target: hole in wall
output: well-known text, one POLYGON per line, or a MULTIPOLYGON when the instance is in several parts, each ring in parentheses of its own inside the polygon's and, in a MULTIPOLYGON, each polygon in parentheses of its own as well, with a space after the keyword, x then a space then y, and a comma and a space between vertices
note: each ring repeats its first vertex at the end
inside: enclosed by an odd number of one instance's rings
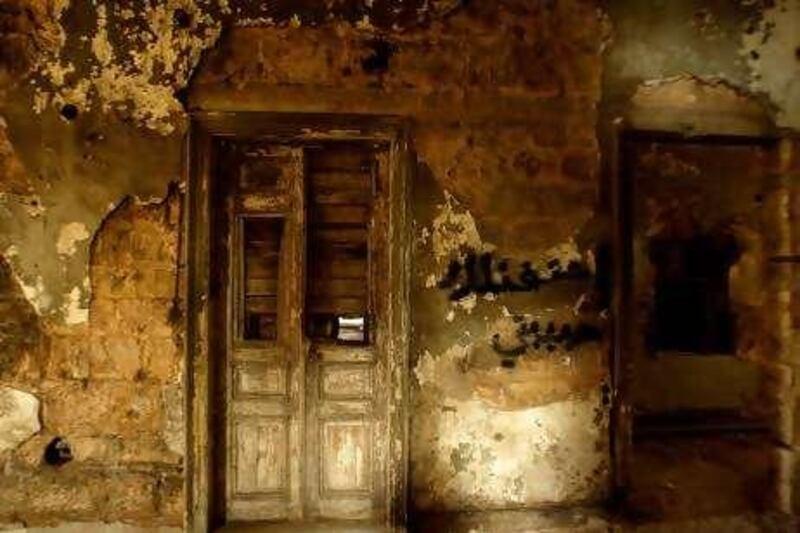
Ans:
POLYGON ((60 113, 63 118, 68 121, 72 121, 76 119, 79 113, 78 107, 73 104, 66 104, 61 108, 60 113))
POLYGON ((367 45, 371 52, 362 62, 362 68, 366 74, 383 74, 388 71, 391 57, 396 51, 396 46, 382 38, 378 38, 367 41, 367 45))
POLYGON ((73 460, 73 455, 69 443, 62 437, 54 437, 46 447, 44 453, 44 461, 51 466, 61 466, 73 460))
POLYGON ((185 10, 181 8, 177 8, 173 13, 173 22, 176 27, 183 29, 187 29, 191 27, 192 23, 192 16, 185 10))

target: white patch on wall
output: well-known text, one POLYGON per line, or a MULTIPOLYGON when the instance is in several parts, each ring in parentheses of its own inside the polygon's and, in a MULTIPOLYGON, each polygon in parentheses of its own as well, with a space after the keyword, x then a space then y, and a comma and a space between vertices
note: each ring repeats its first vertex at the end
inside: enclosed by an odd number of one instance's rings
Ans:
POLYGON ((751 33, 743 32, 740 54, 745 57, 752 74, 751 89, 756 92, 763 91, 768 93, 771 99, 778 106, 777 122, 780 127, 800 128, 800 71, 797 67, 796 51, 799 44, 798 37, 800 33, 800 0, 784 0, 765 10, 756 31, 751 33))
MULTIPOLYGON (((435 357, 426 349, 419 358, 413 370, 417 381, 420 387, 433 386, 441 387, 451 380, 454 370, 464 368, 468 363, 473 345, 469 343, 465 344, 455 343, 442 353, 435 357)), ((463 381, 463 376, 458 374, 457 379, 463 381)), ((465 336, 469 336, 469 332, 465 332, 465 336)))
POLYGON ((426 277, 425 282, 425 287, 428 288, 434 288, 437 286, 438 282, 437 277, 435 274, 431 273, 426 277))
POLYGON ((453 301, 453 305, 461 309, 467 313, 467 314, 471 314, 473 310, 476 306, 478 301, 477 294, 472 293, 454 302, 453 301))
POLYGON ((31 304, 35 311, 40 316, 49 309, 52 304, 52 298, 45 288, 42 276, 38 275, 34 283, 30 285, 28 284, 14 272, 14 276, 21 289, 26 300, 31 304))
POLYGON ((183 398, 182 386, 178 383, 164 388, 162 395, 162 399, 166 416, 165 425, 162 436, 168 449, 174 453, 183 456, 185 452, 185 444, 184 421, 183 398))
POLYGON ((431 491, 430 501, 446 509, 455 509, 463 505, 465 497, 484 506, 530 505, 544 503, 578 501, 593 497, 606 481, 605 476, 589 474, 603 472, 607 465, 606 448, 597 444, 604 439, 605 426, 595 421, 599 395, 594 394, 585 400, 558 402, 544 406, 512 411, 489 408, 480 400, 448 401, 449 410, 438 411, 429 422, 438 438, 432 439, 421 453, 427 456, 426 470, 414 473, 416 484, 431 491))
POLYGON ((419 359, 413 371, 420 387, 430 384, 435 382, 436 372, 436 361, 428 350, 425 350, 419 359))
POLYGON ((65 295, 64 302, 62 306, 62 310, 64 318, 64 322, 68 325, 74 325, 86 323, 89 317, 89 308, 82 304, 83 298, 83 292, 81 287, 75 286, 70 292, 65 295))
POLYGON ((36 397, 29 393, 8 387, 0 387, 0 452, 7 450, 14 449, 41 429, 39 418, 39 401, 36 397))
POLYGON ((73 222, 62 226, 56 244, 56 249, 59 256, 66 257, 72 256, 77 252, 76 243, 86 240, 91 236, 83 223, 73 222))

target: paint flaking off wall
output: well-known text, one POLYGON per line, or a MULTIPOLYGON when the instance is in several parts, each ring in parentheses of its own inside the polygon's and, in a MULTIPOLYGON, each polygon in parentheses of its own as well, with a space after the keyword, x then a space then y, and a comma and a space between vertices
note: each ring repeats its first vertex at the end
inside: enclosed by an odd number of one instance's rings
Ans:
POLYGON ((441 263, 468 250, 482 252, 491 252, 495 247, 488 243, 484 243, 481 238, 474 219, 470 212, 462 207, 452 194, 445 190, 445 202, 438 206, 438 212, 432 223, 431 238, 433 250, 437 262, 441 263))
POLYGON ((72 256, 77 252, 76 243, 87 240, 90 236, 86 227, 83 223, 75 222, 64 225, 61 229, 56 244, 56 249, 59 256, 66 257, 72 256))

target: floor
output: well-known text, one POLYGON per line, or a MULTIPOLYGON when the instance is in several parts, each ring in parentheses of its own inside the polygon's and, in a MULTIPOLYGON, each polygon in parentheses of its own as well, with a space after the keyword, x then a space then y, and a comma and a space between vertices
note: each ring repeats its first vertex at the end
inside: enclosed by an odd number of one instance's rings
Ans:
POLYGON ((393 533, 406 531, 403 529, 393 530, 381 525, 376 525, 368 523, 356 522, 297 522, 293 523, 251 523, 247 524, 239 523, 230 524, 216 530, 216 533, 285 533, 289 532, 316 533, 393 533))
POLYGON ((500 511, 445 514, 417 517, 407 529, 390 529, 380 526, 354 522, 283 523, 259 524, 232 524, 216 531, 223 533, 398 533, 404 532, 413 533, 795 533, 799 531, 797 523, 787 517, 764 515, 744 514, 649 522, 636 524, 622 522, 605 516, 600 510, 572 509, 547 511, 500 511))

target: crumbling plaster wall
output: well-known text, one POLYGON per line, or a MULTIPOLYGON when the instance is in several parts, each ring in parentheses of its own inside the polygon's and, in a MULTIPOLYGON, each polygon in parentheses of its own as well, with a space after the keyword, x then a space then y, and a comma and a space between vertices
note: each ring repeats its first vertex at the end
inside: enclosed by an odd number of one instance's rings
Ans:
POLYGON ((28 428, 17 445, 0 449, 0 526, 51 525, 66 521, 119 521, 149 525, 180 526, 183 520, 183 448, 182 331, 178 257, 182 194, 173 184, 180 180, 185 113, 173 93, 183 85, 203 49, 212 43, 221 23, 205 24, 204 14, 190 2, 168 2, 158 5, 49 1, 3 1, 0 9, 0 247, 2 251, 0 384, 5 399, 31 395, 40 407, 31 413, 22 401, 0 403, 0 427, 28 428), (68 444, 64 465, 49 465, 46 450, 59 436, 68 444), (197 27, 169 30, 178 6, 197 17, 197 27))
MULTIPOLYGON (((665 82, 674 78, 694 78, 733 87, 743 95, 749 95, 767 111, 774 124, 780 127, 797 129, 800 125, 797 103, 800 99, 800 75, 797 69, 798 59, 797 26, 800 19, 800 4, 795 0, 753 0, 730 2, 723 1, 698 3, 687 0, 664 2, 640 2, 620 0, 608 4, 608 13, 614 24, 614 34, 609 47, 604 70, 602 112, 609 117, 626 116, 631 112, 631 98, 640 86, 665 82)), ((689 120, 684 116, 673 116, 672 128, 723 133, 717 121, 725 117, 713 117, 713 109, 703 106, 694 110, 701 117, 689 120)), ((680 103, 680 98, 660 102, 665 113, 680 103)), ((743 102, 740 114, 752 116, 752 105, 743 102)), ((684 103, 688 101, 684 92, 684 103)))
POLYGON ((120 520, 133 523, 179 525, 182 515, 181 304, 176 287, 182 270, 177 260, 181 194, 179 186, 159 201, 181 173, 184 87, 202 50, 213 45, 224 23, 232 30, 196 71, 189 106, 204 109, 385 113, 412 117, 419 162, 414 194, 415 242, 412 439, 412 503, 422 509, 525 506, 601 499, 607 476, 607 425, 601 390, 605 379, 604 346, 594 339, 568 352, 563 346, 524 350, 510 369, 490 344, 495 333, 513 346, 519 319, 570 324, 583 312, 602 327, 598 309, 576 303, 590 301, 591 276, 549 283, 548 279, 573 263, 592 268, 592 239, 582 234, 595 205, 598 154, 594 130, 606 20, 594 2, 479 2, 454 11, 455 2, 420 3, 392 18, 385 2, 368 2, 329 18, 309 9, 272 21, 244 5, 167 1, 145 6, 124 3, 12 2, 2 16, 16 53, 4 54, 2 116, 4 295, 3 384, 37 396, 41 429, 14 449, 2 452, 4 471, 0 512, 3 522, 32 524, 74 520, 120 520), (491 247, 517 267, 527 259, 542 274, 541 290, 448 300, 448 291, 430 285, 430 279, 443 278, 451 261, 491 247), (58 468, 42 464, 42 449, 56 435, 67 438, 74 460, 58 468))
POLYGON ((602 330, 601 309, 591 304, 592 275, 554 280, 572 264, 591 270, 594 249, 589 226, 596 200, 599 155, 595 135, 595 105, 599 96, 602 45, 608 22, 593 2, 502 2, 476 2, 443 20, 413 30, 383 33, 377 42, 375 31, 341 24, 281 29, 243 28, 231 32, 202 62, 193 82, 190 107, 206 110, 253 110, 390 114, 411 117, 418 165, 413 186, 412 362, 411 451, 411 504, 417 511, 523 507, 602 500, 608 481, 607 417, 601 394, 606 378, 605 345, 595 338, 568 351, 564 345, 521 347, 518 329, 522 322, 539 321, 542 329, 592 320, 602 330), (499 288, 450 300, 451 289, 438 286, 453 261, 466 261, 469 252, 493 252, 496 262, 507 257, 515 283, 523 262, 529 260, 541 281, 541 288, 509 292, 499 288), (382 68, 372 69, 383 43, 391 50, 382 68), (505 362, 492 341, 497 334, 500 350, 517 350, 514 360, 505 362))
POLYGON ((208 57, 196 77, 189 104, 197 109, 378 113, 411 116, 420 164, 414 186, 414 258, 411 444, 412 505, 425 510, 526 506, 602 499, 607 480, 607 424, 604 397, 606 338, 568 350, 526 347, 508 368, 491 344, 496 333, 503 349, 517 342, 518 321, 562 324, 586 321, 604 330, 603 306, 590 277, 548 282, 547 276, 574 261, 595 272, 595 244, 603 238, 606 220, 594 216, 598 179, 597 102, 602 125, 629 112, 631 98, 644 82, 679 76, 715 77, 757 96, 736 107, 735 119, 758 131, 798 124, 793 19, 797 3, 718 2, 696 12, 693 2, 611 2, 607 8, 616 31, 605 69, 600 56, 609 33, 608 18, 591 1, 535 2, 516 0, 478 2, 456 10, 457 2, 406 2, 397 16, 390 1, 338 3, 334 13, 297 2, 272 19, 247 2, 168 0, 158 3, 4 0, 0 14, 0 144, 0 248, 3 252, 0 378, 4 387, 34 394, 41 403, 37 423, 27 417, 22 425, 34 434, 16 448, 0 451, 4 474, 0 490, 0 522, 35 524, 76 519, 179 525, 182 518, 181 302, 177 300, 180 188, 161 199, 181 174, 185 89, 203 50, 214 46, 223 27, 239 26, 208 57), (470 249, 533 263, 544 281, 538 291, 484 294, 451 302, 437 284, 453 261, 470 249), (64 435, 73 448, 74 461, 59 468, 42 465, 42 449, 56 435, 64 435))

